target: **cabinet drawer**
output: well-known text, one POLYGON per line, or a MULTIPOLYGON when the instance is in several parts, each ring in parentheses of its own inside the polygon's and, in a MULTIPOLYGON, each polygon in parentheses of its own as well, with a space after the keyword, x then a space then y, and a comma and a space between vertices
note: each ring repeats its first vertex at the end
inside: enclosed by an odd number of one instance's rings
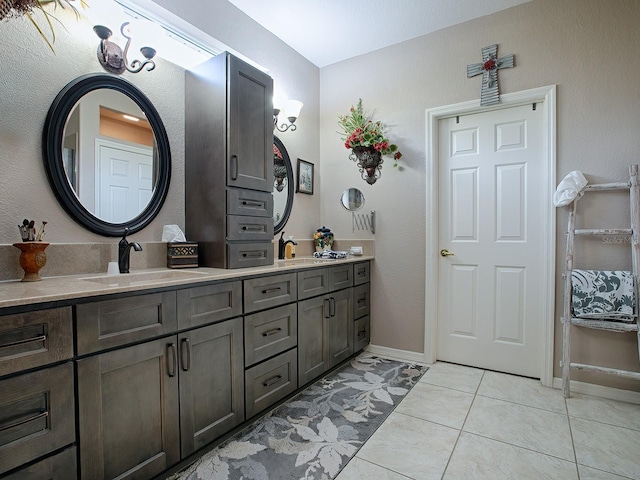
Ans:
POLYGON ((177 331, 176 308, 176 292, 165 292, 96 302, 77 305, 77 353, 81 355, 156 337, 177 331))
POLYGON ((370 262, 366 262, 356 263, 354 266, 354 285, 361 285, 359 284, 370 282, 370 262))
POLYGON ((227 188, 227 215, 242 215, 273 218, 273 196, 271 192, 265 192, 233 188, 227 188))
POLYGON ((248 313, 277 306, 296 301, 297 299, 297 286, 295 273, 275 275, 252 279, 244 281, 244 297, 245 313, 248 313))
POLYGON ((334 266, 329 268, 329 290, 333 291, 353 286, 353 272, 354 272, 352 264, 345 264, 347 265, 334 266))
POLYGON ((370 320, 369 316, 365 316, 355 321, 354 326, 354 352, 360 351, 370 343, 370 320))
POLYGON ((273 218, 245 216, 227 215, 227 239, 231 241, 267 241, 271 242, 273 238, 273 218))
POLYGON ((298 296, 299 299, 303 299, 308 298, 326 293, 329 291, 329 268, 314 268, 316 269, 299 272, 297 274, 298 296))
POLYGON ((59 308, 4 316, 0 317, 0 376, 71 358, 73 354, 72 314, 71 307, 59 308))
POLYGON ((297 305, 294 303, 246 316, 244 320, 245 355, 245 366, 252 365, 297 345, 297 305))
POLYGON ((369 287, 369 283, 365 283, 354 287, 353 314, 353 318, 357 319, 366 315, 369 315, 370 311, 370 298, 369 294, 370 290, 369 287))
POLYGON ((271 241, 265 242, 241 243, 231 243, 227 244, 227 250, 228 268, 242 268, 269 265, 273 265, 274 253, 274 248, 271 241))
POLYGON ((231 282, 191 288, 177 291, 178 311, 178 325, 179 329, 191 328, 242 315, 242 281, 231 282))
POLYGON ((276 357, 248 369, 245 373, 246 405, 246 416, 249 418, 272 405, 297 389, 297 349, 295 348, 276 357))
POLYGON ((73 367, 71 361, 61 365, 0 381, 0 474, 24 464, 75 441, 75 413, 73 367))
POLYGON ((39 461, 25 468, 19 470, 3 478, 3 480, 77 480, 77 455, 75 447, 71 447, 57 454, 39 461))

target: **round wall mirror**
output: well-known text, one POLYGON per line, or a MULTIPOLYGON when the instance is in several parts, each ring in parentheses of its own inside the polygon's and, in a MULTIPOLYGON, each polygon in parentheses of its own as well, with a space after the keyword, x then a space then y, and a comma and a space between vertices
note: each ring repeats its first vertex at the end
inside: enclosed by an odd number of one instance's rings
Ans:
POLYGON ((148 98, 134 85, 119 77, 101 74, 91 74, 77 78, 64 87, 54 100, 47 115, 43 135, 43 156, 49 180, 56 196, 63 207, 77 222, 93 232, 108 236, 121 236, 127 227, 132 234, 147 226, 158 213, 167 195, 171 171, 170 147, 166 131, 158 113, 148 98))
POLYGON ((343 207, 344 208, 349 211, 356 211, 360 209, 364 206, 365 201, 363 193, 359 189, 355 188, 347 188, 342 194, 340 198, 340 202, 343 207))
POLYGON ((274 154, 274 185, 273 192, 274 206, 273 210, 274 230, 274 235, 282 231, 290 215, 292 207, 294 195, 294 185, 292 165, 287 151, 284 145, 278 137, 274 136, 274 144, 273 148, 274 154))

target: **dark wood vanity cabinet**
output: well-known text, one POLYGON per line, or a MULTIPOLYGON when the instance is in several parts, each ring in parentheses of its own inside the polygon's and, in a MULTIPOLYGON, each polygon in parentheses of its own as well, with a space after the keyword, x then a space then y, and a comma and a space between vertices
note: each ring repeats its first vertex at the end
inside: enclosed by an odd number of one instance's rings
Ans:
MULTIPOLYGON (((122 301, 118 316, 124 320, 127 316, 125 306, 130 309, 130 322, 135 322, 141 305, 154 305, 162 320, 175 326, 170 335, 117 349, 93 354, 77 360, 79 419, 80 469, 82 479, 105 478, 152 478, 244 421, 243 334, 242 317, 226 319, 235 314, 242 313, 241 282, 237 281, 190 288, 158 294, 140 295, 94 303, 78 311, 77 324, 95 322, 95 313, 103 310, 103 303, 122 301)), ((156 331, 151 329, 146 332, 152 337, 156 331)), ((79 328, 80 333, 95 330, 79 328)))
POLYGON ((98 299, 82 298, 68 306, 0 316, 0 478, 13 480, 136 479, 154 478, 256 415, 261 413, 342 362, 368 343, 369 313, 369 261, 322 266, 188 286, 162 288, 151 292, 117 294, 98 299))
POLYGON ((311 297, 298 302, 298 320, 299 324, 298 347, 298 384, 302 386, 321 375, 350 356, 353 352, 353 304, 352 300, 353 270, 352 263, 338 266, 314 269, 298 273, 298 289, 302 298, 311 297))
POLYGON ((185 74, 185 141, 185 210, 186 237, 199 243, 200 265, 224 268, 238 268, 273 264, 273 195, 273 81, 267 74, 228 53, 224 52, 185 74))
POLYGON ((354 352, 360 351, 370 343, 370 262, 362 262, 354 265, 354 282, 356 286, 354 288, 353 308, 354 328, 354 352))
POLYGON ((298 328, 297 305, 297 291, 296 272, 254 278, 244 281, 244 308, 245 312, 244 325, 245 371, 245 402, 247 419, 254 416, 296 390, 298 386, 297 359, 298 328))
POLYGON ((41 473, 46 473, 48 478, 59 480, 76 478, 76 458, 74 444, 76 440, 75 421, 74 372, 71 360, 73 354, 72 316, 70 307, 64 307, 9 315, 0 315, 0 475, 15 469, 7 478, 16 479, 42 479, 41 473), (66 447, 68 452, 59 456, 51 454, 66 447), (33 462, 27 469, 18 469, 22 464, 33 462))

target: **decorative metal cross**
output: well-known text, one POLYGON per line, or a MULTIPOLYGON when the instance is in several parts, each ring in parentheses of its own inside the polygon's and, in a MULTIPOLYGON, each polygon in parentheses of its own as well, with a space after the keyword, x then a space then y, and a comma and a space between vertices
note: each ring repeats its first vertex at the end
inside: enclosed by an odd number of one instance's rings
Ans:
POLYGON ((483 63, 471 64, 467 66, 467 77, 470 78, 483 73, 481 96, 481 105, 491 105, 500 103, 497 70, 505 68, 510 68, 514 67, 514 55, 512 54, 497 58, 497 44, 482 48, 483 63))

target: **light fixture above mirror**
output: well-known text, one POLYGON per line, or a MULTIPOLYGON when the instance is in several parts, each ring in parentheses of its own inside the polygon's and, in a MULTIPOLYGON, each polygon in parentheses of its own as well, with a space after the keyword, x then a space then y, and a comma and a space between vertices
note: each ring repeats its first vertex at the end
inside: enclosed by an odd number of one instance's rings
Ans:
POLYGON ((299 116, 303 103, 296 100, 286 100, 284 103, 284 108, 280 108, 282 107, 274 101, 273 120, 274 128, 281 132, 284 132, 288 130, 295 131, 297 128, 295 122, 299 116), (284 118, 285 116, 289 123, 280 120, 280 115, 282 112, 284 118))
POLYGON ((146 60, 143 61, 136 59, 129 62, 127 56, 132 39, 129 28, 130 24, 128 21, 122 24, 120 29, 121 33, 127 40, 125 47, 123 51, 119 45, 109 40, 113 32, 108 27, 101 25, 95 25, 93 29, 96 34, 101 40, 97 52, 98 60, 104 69, 109 72, 115 74, 122 74, 125 70, 134 73, 139 73, 144 67, 148 71, 153 70, 156 66, 154 61, 152 60, 156 53, 154 48, 147 46, 140 47, 140 51, 146 60))

